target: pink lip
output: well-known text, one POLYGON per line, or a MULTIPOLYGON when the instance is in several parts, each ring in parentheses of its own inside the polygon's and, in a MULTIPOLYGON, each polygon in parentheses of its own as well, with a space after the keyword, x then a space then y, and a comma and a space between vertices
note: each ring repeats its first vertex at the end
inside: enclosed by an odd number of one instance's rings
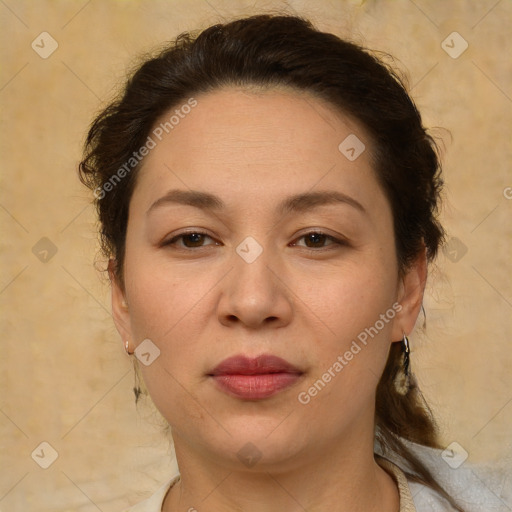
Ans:
POLYGON ((238 398, 249 400, 261 400, 274 395, 295 383, 301 376, 303 372, 288 362, 276 356, 268 355, 261 355, 255 358, 249 358, 241 355, 228 358, 222 362, 209 374, 223 391, 238 398))

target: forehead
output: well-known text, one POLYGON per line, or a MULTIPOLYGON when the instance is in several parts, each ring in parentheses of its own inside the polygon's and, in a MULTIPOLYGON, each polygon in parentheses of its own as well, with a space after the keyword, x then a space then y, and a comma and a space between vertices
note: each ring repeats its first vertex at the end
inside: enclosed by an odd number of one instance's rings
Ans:
POLYGON ((163 187, 209 189, 220 195, 240 193, 265 189, 268 197, 285 191, 299 193, 312 188, 321 181, 323 188, 342 184, 345 192, 350 193, 363 186, 377 187, 371 164, 371 145, 365 131, 358 122, 340 113, 334 106, 307 93, 284 88, 266 90, 259 88, 243 89, 230 87, 195 96, 195 107, 181 110, 181 105, 176 105, 157 120, 150 134, 156 144, 146 157, 139 172, 137 188, 152 196, 164 192, 163 187), (364 144, 365 149, 355 160, 351 160, 339 149, 345 140, 354 141, 353 136, 364 144))
MULTIPOLYGON (((294 155, 299 159, 301 154, 308 150, 328 157, 330 153, 333 157, 338 150, 336 142, 340 142, 351 133, 358 132, 362 138, 367 138, 362 128, 355 120, 343 115, 332 105, 305 92, 282 87, 277 89, 255 89, 225 88, 195 97, 197 104, 188 114, 184 115, 168 134, 164 133, 163 138, 173 138, 175 147, 201 150, 187 156, 201 158, 213 151, 219 156, 227 153, 233 158, 241 153, 254 155, 258 162, 279 155, 292 159, 294 155)), ((155 124, 155 128, 164 125, 170 117, 167 112, 155 124)), ((179 104, 170 113, 181 109, 179 104)))

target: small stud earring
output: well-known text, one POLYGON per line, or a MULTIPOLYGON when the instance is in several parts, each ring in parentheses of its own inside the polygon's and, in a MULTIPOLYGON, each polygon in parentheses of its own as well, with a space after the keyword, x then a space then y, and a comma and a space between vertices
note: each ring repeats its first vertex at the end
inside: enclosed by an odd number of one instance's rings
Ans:
POLYGON ((125 350, 128 355, 133 355, 134 352, 130 351, 129 348, 129 342, 127 339, 124 344, 124 346, 125 350))

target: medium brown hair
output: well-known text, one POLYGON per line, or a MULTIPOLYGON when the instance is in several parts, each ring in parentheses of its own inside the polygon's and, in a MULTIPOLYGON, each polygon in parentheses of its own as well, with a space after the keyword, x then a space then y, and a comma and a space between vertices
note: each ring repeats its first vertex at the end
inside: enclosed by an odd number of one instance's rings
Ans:
MULTIPOLYGON (((123 265, 129 203, 135 184, 138 164, 107 190, 106 185, 137 149, 144 146, 157 120, 172 108, 185 103, 193 96, 228 86, 288 87, 309 93, 326 101, 361 124, 370 136, 374 170, 392 208, 396 249, 400 274, 405 273, 412 262, 425 250, 429 261, 433 260, 443 240, 444 232, 437 218, 442 184, 440 163, 435 143, 423 126, 420 114, 406 89, 404 80, 378 57, 360 46, 316 29, 306 20, 293 16, 258 15, 212 26, 197 34, 183 33, 155 57, 147 59, 129 79, 121 95, 94 120, 87 137, 84 157, 80 165, 80 179, 92 189, 102 193, 95 197, 101 228, 102 249, 106 255, 115 259, 118 280, 123 284, 123 265)), ((376 405, 376 437, 384 451, 390 450, 408 464, 408 477, 432 487, 457 510, 463 511, 439 484, 429 470, 408 446, 408 441, 439 449, 435 422, 415 382, 403 396, 397 390, 394 382, 402 364, 400 343, 392 343, 387 363, 377 388, 376 405)))

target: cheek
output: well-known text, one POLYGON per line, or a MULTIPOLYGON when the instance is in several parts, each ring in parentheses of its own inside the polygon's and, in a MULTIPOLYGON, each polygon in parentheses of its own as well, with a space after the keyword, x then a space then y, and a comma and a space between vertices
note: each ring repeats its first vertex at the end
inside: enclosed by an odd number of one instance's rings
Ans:
POLYGON ((396 299, 397 279, 393 260, 388 265, 377 259, 372 261, 360 259, 357 264, 349 265, 312 285, 311 281, 299 282, 297 295, 304 298, 311 321, 309 332, 315 323, 318 328, 315 334, 317 342, 309 347, 310 354, 317 362, 310 384, 319 379, 329 381, 329 393, 325 393, 324 398, 330 400, 344 401, 343 397, 351 396, 352 401, 359 397, 363 400, 374 392, 378 379, 375 377, 381 374, 387 358, 393 322, 396 315, 396 299))
POLYGON ((357 264, 348 264, 320 277, 296 279, 295 294, 299 297, 318 320, 319 327, 328 339, 337 339, 346 340, 355 337, 366 328, 373 326, 381 314, 385 314, 392 306, 396 298, 397 284, 397 277, 392 265, 387 266, 378 261, 373 262, 362 258, 357 264))
POLYGON ((160 352, 158 358, 148 366, 138 362, 146 386, 153 402, 170 424, 174 424, 175 416, 186 417, 188 421, 203 420, 205 414, 196 392, 196 385, 200 384, 200 377, 206 349, 200 343, 208 302, 204 299, 213 284, 193 276, 186 279, 170 279, 162 269, 153 268, 151 272, 138 271, 132 266, 129 280, 126 284, 127 292, 130 299, 130 317, 132 332, 135 338, 135 346, 148 337, 157 347, 160 352))
POLYGON ((160 273, 156 268, 152 272, 133 274, 133 281, 126 286, 130 298, 131 320, 132 331, 137 335, 136 343, 145 338, 150 338, 159 346, 162 351, 172 351, 174 343, 187 344, 189 349, 200 329, 199 323, 193 321, 205 304, 208 291, 212 286, 208 280, 201 280, 191 275, 185 280, 170 279, 165 273, 160 273), (183 334, 188 338, 183 340, 183 334))
POLYGON ((180 382, 195 385, 207 369, 209 362, 208 353, 215 344, 215 339, 205 335, 205 331, 215 318, 215 292, 223 275, 214 269, 200 271, 153 261, 148 271, 148 265, 127 265, 126 287, 130 305, 130 320, 135 346, 148 337, 158 348, 161 354, 156 362, 163 372, 158 372, 151 366, 146 368, 140 365, 149 389, 153 380, 160 385, 155 387, 155 394, 164 390, 167 394, 173 384, 173 377, 180 382), (209 346, 205 346, 205 340, 209 341, 209 346))

